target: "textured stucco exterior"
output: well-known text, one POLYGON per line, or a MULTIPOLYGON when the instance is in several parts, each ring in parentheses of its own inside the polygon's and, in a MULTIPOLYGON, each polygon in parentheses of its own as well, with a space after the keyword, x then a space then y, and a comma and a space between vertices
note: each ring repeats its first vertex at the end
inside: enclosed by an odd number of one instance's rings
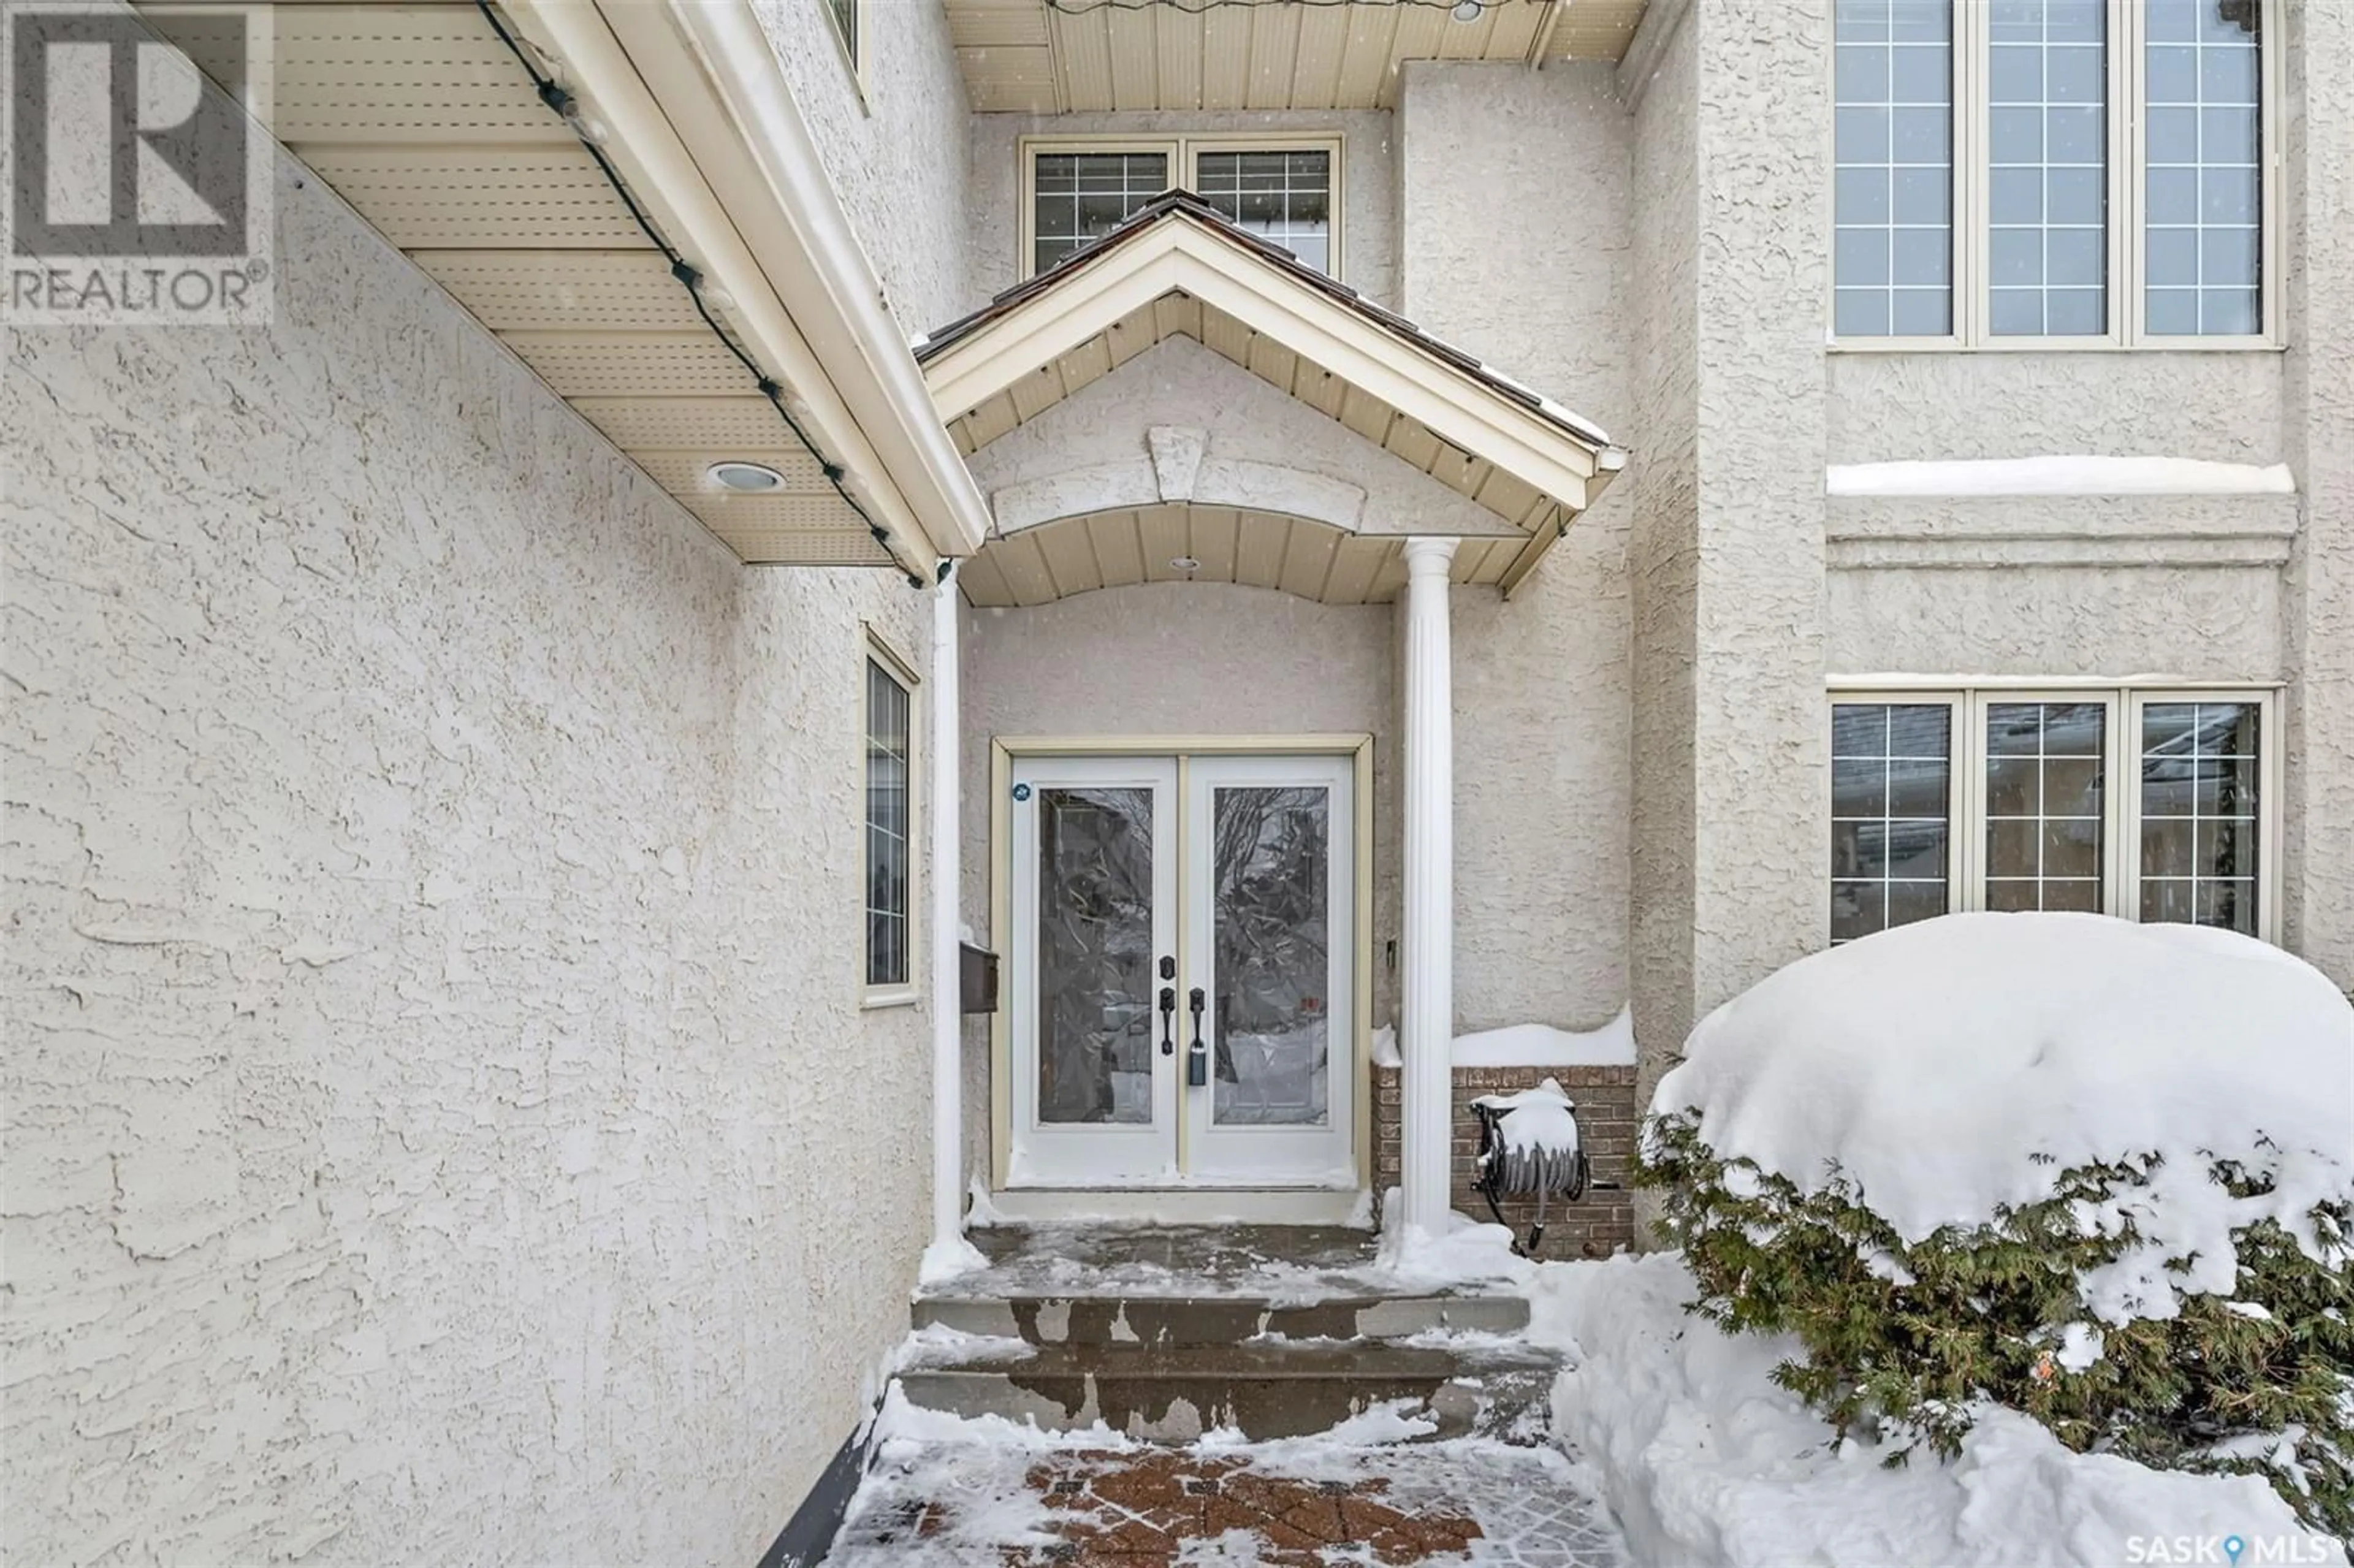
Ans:
POLYGON ((2291 60, 2284 227, 2288 237, 2284 303, 2289 343, 2284 358, 2286 422, 2284 450, 2301 485, 2303 524, 2287 568, 2285 596, 2287 762, 2284 929, 2285 940, 2354 994, 2354 214, 2347 196, 2354 187, 2354 15, 2342 5, 2291 6, 2286 42, 2291 60))
MULTIPOLYGON (((1456 1017, 1462 1030, 1533 1021, 1582 1029, 1605 1022, 1627 1001, 1630 706, 1626 550, 1635 501, 1623 482, 1605 493, 1509 602, 1489 588, 1454 592, 1456 1017)), ((1632 133, 1606 66, 1561 64, 1537 74, 1521 68, 1414 62, 1407 67, 1399 109, 1403 309, 1427 330, 1553 396, 1626 441, 1633 424, 1623 302, 1631 285, 1632 133)))
POLYGON ((1257 133, 1288 136, 1339 136, 1341 141, 1341 280, 1377 302, 1396 308, 1399 236, 1393 115, 1384 111, 1129 112, 1043 116, 994 113, 971 115, 969 140, 972 215, 968 261, 983 297, 1009 288, 1028 271, 1021 249, 1021 138, 1033 135, 1102 137, 1257 133))
POLYGON ((339 202, 290 165, 279 194, 279 323, 264 334, 175 329, 12 333, 0 400, 6 446, 7 1114, 5 1322, 10 1552, 23 1562, 753 1562, 858 1419, 904 1319, 927 1207, 923 1118, 878 1114, 928 1060, 922 1010, 859 1011, 862 620, 924 657, 923 599, 880 572, 749 572, 339 202))
POLYGON ((1692 918, 1696 756, 1693 724, 1696 620, 1699 200, 1694 99, 1699 88, 1696 36, 1685 6, 1670 2, 1648 22, 1663 39, 1639 79, 1619 83, 1633 106, 1635 187, 1644 195, 1633 216, 1634 434, 1629 550, 1631 758, 1629 946, 1630 1001, 1641 1058, 1638 1101, 1643 1104, 1690 1020, 1694 957, 1692 918))

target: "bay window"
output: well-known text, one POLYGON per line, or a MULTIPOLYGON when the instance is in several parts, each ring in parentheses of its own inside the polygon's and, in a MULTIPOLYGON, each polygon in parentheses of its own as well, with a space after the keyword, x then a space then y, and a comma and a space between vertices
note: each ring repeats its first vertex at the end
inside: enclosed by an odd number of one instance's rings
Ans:
POLYGON ((1835 943, 1953 910, 2070 910, 2217 926, 2269 938, 2274 934, 2274 695, 2264 689, 1988 688, 1835 693, 1831 704, 1830 937, 1835 943))
POLYGON ((1832 335, 1845 346, 2081 346, 2264 343, 2274 304, 2263 276, 2273 209, 2268 175, 2276 143, 2264 21, 2280 0, 1834 0, 1832 335))

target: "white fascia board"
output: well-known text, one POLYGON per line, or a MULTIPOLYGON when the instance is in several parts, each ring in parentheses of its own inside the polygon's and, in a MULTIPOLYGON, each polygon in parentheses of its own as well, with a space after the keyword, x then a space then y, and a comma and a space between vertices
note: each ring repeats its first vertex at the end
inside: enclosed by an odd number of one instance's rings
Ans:
MULTIPOLYGON (((802 422, 826 459, 842 463, 906 564, 928 577, 940 556, 977 549, 985 514, 978 488, 921 403, 913 420, 894 406, 878 362, 854 346, 863 337, 828 292, 814 289, 815 262, 772 183, 763 177, 758 149, 668 5, 620 4, 603 11, 591 0, 502 0, 523 30, 563 62, 566 82, 611 129, 603 147, 659 228, 733 302, 726 314, 750 354, 808 412, 802 422), (919 448, 928 430, 948 457, 945 469, 929 466, 919 448)), ((894 345, 919 388, 920 376, 881 304, 869 270, 866 330, 894 345)), ((740 0, 711 0, 681 10, 717 13, 739 7, 740 0)), ((779 72, 774 107, 793 115, 779 72)))
POLYGON ((1181 215, 1047 288, 954 347, 927 368, 938 409, 944 421, 965 414, 1163 294, 1181 290, 1423 423, 1438 435, 1577 511, 1583 510, 1624 460, 1615 447, 1599 451, 1308 287, 1235 251, 1235 248, 1181 215))
POLYGON ((1267 280, 1296 296, 1288 300, 1230 272, 1207 248, 1232 252, 1219 241, 1203 236, 1180 250, 1190 262, 1182 285, 1199 299, 1426 425, 1433 433, 1501 469, 1576 511, 1587 504, 1590 482, 1599 471, 1598 453, 1575 438, 1476 384, 1460 372, 1358 318, 1307 287, 1272 273, 1267 280))
MULTIPOLYGON (((939 555, 960 556, 977 552, 991 528, 986 503, 964 460, 934 414, 924 377, 909 346, 910 336, 883 304, 883 288, 824 170, 823 161, 791 95, 771 43, 747 0, 669 0, 665 7, 695 46, 727 113, 740 148, 751 155, 764 179, 758 187, 730 183, 723 194, 757 217, 778 206, 800 243, 779 255, 762 246, 761 256, 782 268, 785 298, 888 466, 890 479, 913 508, 939 555)), ((642 0, 603 0, 610 8, 626 12, 642 8, 642 0)))
POLYGON ((1147 235, 1070 276, 954 346, 925 369, 936 411, 943 425, 981 407, 1021 380, 1179 287, 1178 270, 1171 260, 1165 234, 1147 235))

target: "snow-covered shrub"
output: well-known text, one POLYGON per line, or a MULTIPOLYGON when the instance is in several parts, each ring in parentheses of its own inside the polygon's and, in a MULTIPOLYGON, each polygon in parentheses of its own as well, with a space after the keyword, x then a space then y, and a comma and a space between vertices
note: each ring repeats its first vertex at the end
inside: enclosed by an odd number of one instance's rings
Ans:
POLYGON ((1988 1399, 2029 1414, 2075 1450, 2102 1450, 2164 1467, 2261 1472, 2310 1525, 2354 1536, 2354 1010, 2320 972, 2272 947, 2221 931, 2049 914, 1954 916, 1893 930, 1796 962, 1705 1019, 1654 1097, 1642 1176, 1663 1192, 1664 1223, 1702 1287, 1696 1309, 1729 1329, 1793 1332, 1807 1351, 1777 1375, 1843 1430, 1861 1427, 1952 1456, 1988 1399))

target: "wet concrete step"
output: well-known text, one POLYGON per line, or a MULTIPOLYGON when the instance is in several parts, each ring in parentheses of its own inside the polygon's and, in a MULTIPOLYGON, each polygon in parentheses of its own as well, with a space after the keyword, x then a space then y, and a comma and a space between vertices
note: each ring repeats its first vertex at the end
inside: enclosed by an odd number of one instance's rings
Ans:
POLYGON ((933 1326, 966 1334, 1021 1340, 1034 1345, 1092 1344, 1233 1345, 1271 1334, 1292 1340, 1394 1340, 1437 1332, 1518 1333, 1528 1322, 1528 1302, 1517 1296, 1447 1295, 1407 1296, 1346 1295, 1304 1303, 1252 1296, 1171 1297, 1116 1294, 1100 1296, 921 1297, 911 1307, 912 1326, 918 1331, 933 1326))
POLYGON ((1211 1428, 1233 1427, 1253 1441, 1322 1433, 1374 1406, 1407 1401, 1402 1413, 1434 1424, 1424 1441, 1478 1435, 1532 1444, 1544 1441, 1558 1358, 1516 1340, 1466 1337, 1454 1344, 1283 1340, 1210 1345, 1162 1342, 1010 1344, 1001 1339, 963 1349, 949 1343, 927 1348, 899 1378, 911 1404, 964 1416, 994 1414, 1055 1431, 1102 1424, 1138 1440, 1189 1442, 1211 1428))

